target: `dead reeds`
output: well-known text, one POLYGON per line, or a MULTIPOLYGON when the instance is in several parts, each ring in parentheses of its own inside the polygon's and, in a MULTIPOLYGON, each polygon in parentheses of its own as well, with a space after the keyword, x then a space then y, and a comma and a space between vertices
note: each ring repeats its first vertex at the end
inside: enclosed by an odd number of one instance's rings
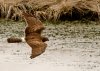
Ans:
POLYGON ((55 21, 61 19, 63 19, 61 20, 69 18, 74 19, 78 19, 76 18, 80 19, 83 18, 94 19, 92 18, 97 19, 99 19, 100 13, 100 0, 19 0, 10 2, 12 1, 10 0, 4 2, 3 0, 0 3, 0 17, 8 19, 19 20, 21 20, 21 11, 28 11, 33 14, 37 16, 39 18, 43 20, 53 20, 55 21))

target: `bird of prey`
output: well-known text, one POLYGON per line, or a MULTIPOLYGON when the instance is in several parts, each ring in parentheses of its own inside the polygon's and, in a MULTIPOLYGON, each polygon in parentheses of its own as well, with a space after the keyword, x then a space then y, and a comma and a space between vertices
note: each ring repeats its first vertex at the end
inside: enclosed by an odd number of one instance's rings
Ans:
POLYGON ((27 25, 26 29, 25 30, 25 39, 27 43, 32 49, 32 53, 30 57, 31 59, 36 57, 37 56, 41 55, 44 51, 45 53, 45 50, 47 46, 48 45, 44 42, 49 40, 47 39, 49 38, 41 36, 42 31, 45 29, 45 28, 42 22, 37 18, 33 15, 26 12, 22 12, 22 15, 25 20, 25 21, 27 25))

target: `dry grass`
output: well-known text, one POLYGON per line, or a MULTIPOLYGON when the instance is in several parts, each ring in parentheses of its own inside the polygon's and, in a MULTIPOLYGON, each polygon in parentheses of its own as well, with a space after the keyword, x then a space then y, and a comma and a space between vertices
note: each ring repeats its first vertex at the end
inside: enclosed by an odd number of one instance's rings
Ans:
MULTIPOLYGON (((48 12, 49 10, 48 16, 49 14, 49 18, 53 18, 54 20, 58 20, 62 15, 66 15, 67 14, 71 16, 75 14, 73 13, 77 13, 76 12, 82 16, 83 16, 91 12, 92 13, 94 14, 95 12, 98 17, 100 12, 100 7, 99 6, 100 4, 98 2, 91 0, 92 1, 88 0, 90 1, 84 0, 74 0, 76 1, 72 0, 62 0, 61 2, 51 6, 46 10, 48 12)), ((77 16, 76 14, 75 16, 77 16)))
POLYGON ((58 20, 63 16, 65 16, 65 18, 69 16, 72 17, 73 17, 74 13, 77 14, 74 16, 77 16, 78 13, 80 16, 80 17, 84 17, 86 14, 88 17, 89 13, 92 18, 95 17, 99 19, 100 9, 100 0, 0 0, 0 17, 2 17, 8 19, 12 19, 17 20, 21 19, 21 11, 29 11, 29 12, 34 14, 39 18, 45 20, 58 20))

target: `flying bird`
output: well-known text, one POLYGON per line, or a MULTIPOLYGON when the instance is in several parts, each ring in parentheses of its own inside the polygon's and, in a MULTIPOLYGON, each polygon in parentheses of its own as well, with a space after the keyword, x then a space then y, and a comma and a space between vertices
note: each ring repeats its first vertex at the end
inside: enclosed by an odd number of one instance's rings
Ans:
MULTIPOLYGON (((25 29, 25 40, 28 45, 32 48, 30 59, 31 57, 31 59, 36 57, 40 55, 45 52, 46 48, 47 48, 47 44, 45 42, 49 40, 47 37, 41 36, 42 31, 45 29, 45 28, 42 22, 37 18, 33 15, 28 13, 29 12, 22 12, 22 16, 24 19, 27 25, 25 29)), ((11 37, 7 39, 8 43, 17 43, 22 42, 22 39, 21 38, 11 37)))
POLYGON ((46 47, 47 49, 47 44, 44 42, 50 40, 46 37, 41 36, 42 31, 45 29, 45 28, 42 22, 37 18, 33 15, 26 12, 22 12, 22 15, 25 20, 25 21, 27 25, 27 26, 25 30, 25 39, 27 43, 32 49, 32 53, 30 57, 30 58, 34 58, 40 55, 45 52, 46 47))

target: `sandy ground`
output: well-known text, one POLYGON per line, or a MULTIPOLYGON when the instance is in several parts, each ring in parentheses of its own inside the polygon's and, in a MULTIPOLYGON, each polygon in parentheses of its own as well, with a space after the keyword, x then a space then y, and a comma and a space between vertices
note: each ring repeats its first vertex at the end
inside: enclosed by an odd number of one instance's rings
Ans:
MULTIPOLYGON (((84 22, 81 24, 79 24, 79 22, 70 23, 68 22, 63 22, 67 24, 61 24, 55 25, 49 24, 51 25, 46 24, 46 30, 45 30, 43 35, 48 36, 50 41, 47 42, 48 46, 48 47, 46 50, 46 52, 39 56, 33 59, 31 59, 29 58, 31 53, 31 49, 25 42, 21 43, 12 43, 10 44, 6 42, 7 37, 12 36, 19 36, 19 34, 24 32, 24 28, 21 26, 20 26, 17 24, 10 25, 4 24, 0 26, 0 70, 3 71, 99 71, 100 69, 100 25, 94 22, 90 22, 90 24, 86 23, 88 22, 84 22), (17 27, 20 30, 16 30, 17 27), (12 27, 14 28, 11 28, 12 27)), ((20 36, 24 36, 22 35, 24 34, 20 35, 20 36)), ((25 28, 25 25, 24 26, 25 28)))

